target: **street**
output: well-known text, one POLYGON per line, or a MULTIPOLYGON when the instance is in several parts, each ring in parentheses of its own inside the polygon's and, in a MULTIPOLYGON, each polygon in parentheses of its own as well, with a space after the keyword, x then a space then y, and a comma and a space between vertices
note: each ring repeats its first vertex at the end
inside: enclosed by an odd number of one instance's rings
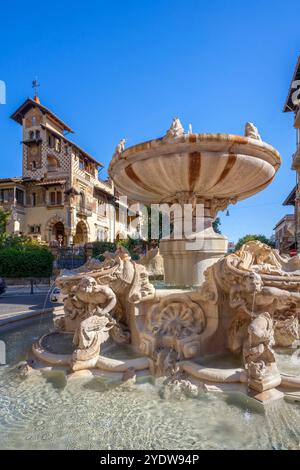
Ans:
POLYGON ((49 291, 49 287, 40 287, 38 288, 34 286, 34 293, 30 295, 30 286, 25 287, 9 287, 4 294, 0 295, 0 318, 9 314, 21 313, 24 312, 41 310, 41 309, 54 307, 59 304, 50 302, 48 293, 49 291))

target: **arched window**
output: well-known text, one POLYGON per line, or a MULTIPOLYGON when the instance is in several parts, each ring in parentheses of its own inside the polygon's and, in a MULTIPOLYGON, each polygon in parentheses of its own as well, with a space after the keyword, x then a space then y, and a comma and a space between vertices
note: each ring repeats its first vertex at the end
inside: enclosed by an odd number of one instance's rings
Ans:
POLYGON ((57 171, 60 165, 59 166, 59 162, 56 157, 52 156, 48 156, 47 159, 47 170, 50 171, 57 171))

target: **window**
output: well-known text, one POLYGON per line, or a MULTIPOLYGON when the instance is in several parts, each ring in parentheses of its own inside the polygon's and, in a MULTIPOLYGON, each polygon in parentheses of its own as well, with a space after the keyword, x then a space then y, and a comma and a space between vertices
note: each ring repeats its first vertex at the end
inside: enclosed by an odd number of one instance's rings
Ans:
POLYGON ((36 169, 37 167, 36 162, 34 159, 31 164, 32 165, 32 169, 36 169))
POLYGON ((32 118, 32 126, 36 126, 36 118, 34 115, 32 118))
POLYGON ((36 132, 36 140, 39 140, 40 138, 40 132, 38 129, 36 132))
POLYGON ((13 202, 14 200, 14 189, 1 189, 0 192, 0 202, 4 203, 5 202, 13 202))
POLYGON ((84 208, 85 206, 85 195, 83 191, 80 191, 80 197, 79 204, 81 208, 84 208))
POLYGON ((81 158, 79 161, 79 168, 82 170, 84 170, 85 167, 84 162, 81 158))
POLYGON ((56 138, 55 137, 55 142, 54 146, 56 151, 59 152, 60 152, 61 148, 61 143, 60 139, 56 138))
POLYGON ((16 191, 16 197, 17 203, 23 205, 24 203, 24 192, 21 190, 17 188, 16 191))
POLYGON ((56 157, 49 155, 47 158, 47 167, 48 171, 57 171, 59 167, 59 163, 56 157))
POLYGON ((32 234, 39 234, 40 232, 40 227, 41 229, 40 225, 30 225, 29 228, 29 233, 32 234))
POLYGON ((32 205, 33 207, 36 206, 36 193, 32 193, 32 205))
POLYGON ((60 191, 51 191, 50 194, 50 205, 62 205, 62 192, 60 191))
POLYGON ((51 205, 55 205, 56 203, 56 193, 54 192, 50 192, 50 203, 51 205))
POLYGON ((32 140, 34 139, 34 131, 30 131, 29 134, 29 139, 32 140))

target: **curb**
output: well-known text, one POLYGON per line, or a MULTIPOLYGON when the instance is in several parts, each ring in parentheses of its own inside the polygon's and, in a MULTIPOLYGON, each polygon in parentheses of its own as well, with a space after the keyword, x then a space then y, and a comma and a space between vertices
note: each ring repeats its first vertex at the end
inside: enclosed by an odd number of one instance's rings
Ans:
POLYGON ((2 326, 10 325, 14 323, 16 323, 20 321, 29 319, 41 315, 46 315, 54 312, 55 307, 52 307, 41 310, 31 311, 26 311, 13 314, 5 318, 0 319, 0 330, 2 326))

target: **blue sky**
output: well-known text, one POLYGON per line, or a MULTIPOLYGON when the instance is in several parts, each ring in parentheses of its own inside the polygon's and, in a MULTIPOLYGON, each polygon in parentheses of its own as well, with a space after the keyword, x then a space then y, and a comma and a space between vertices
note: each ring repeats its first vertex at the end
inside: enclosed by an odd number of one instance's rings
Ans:
POLYGON ((297 59, 300 53, 299 0, 254 0, 250 2, 239 0, 111 0, 60 2, 54 0, 50 3, 15 1, 1 5, 0 54, 0 80, 5 80, 7 87, 7 105, 0 105, 0 177, 21 175, 21 128, 8 118, 25 98, 32 95, 31 82, 37 76, 41 85, 39 90, 41 102, 55 112, 75 130, 74 140, 107 166, 115 146, 121 137, 126 137, 128 145, 163 135, 174 116, 178 115, 186 127, 192 122, 194 132, 214 132, 243 133, 245 122, 250 120, 256 124, 264 140, 278 149, 282 156, 283 164, 272 185, 261 193, 230 208, 230 217, 221 216, 223 231, 232 241, 247 233, 262 233, 270 235, 276 222, 291 209, 280 205, 295 184, 295 173, 291 171, 291 156, 295 149, 295 132, 292 125, 293 114, 283 114, 282 110, 297 59))

